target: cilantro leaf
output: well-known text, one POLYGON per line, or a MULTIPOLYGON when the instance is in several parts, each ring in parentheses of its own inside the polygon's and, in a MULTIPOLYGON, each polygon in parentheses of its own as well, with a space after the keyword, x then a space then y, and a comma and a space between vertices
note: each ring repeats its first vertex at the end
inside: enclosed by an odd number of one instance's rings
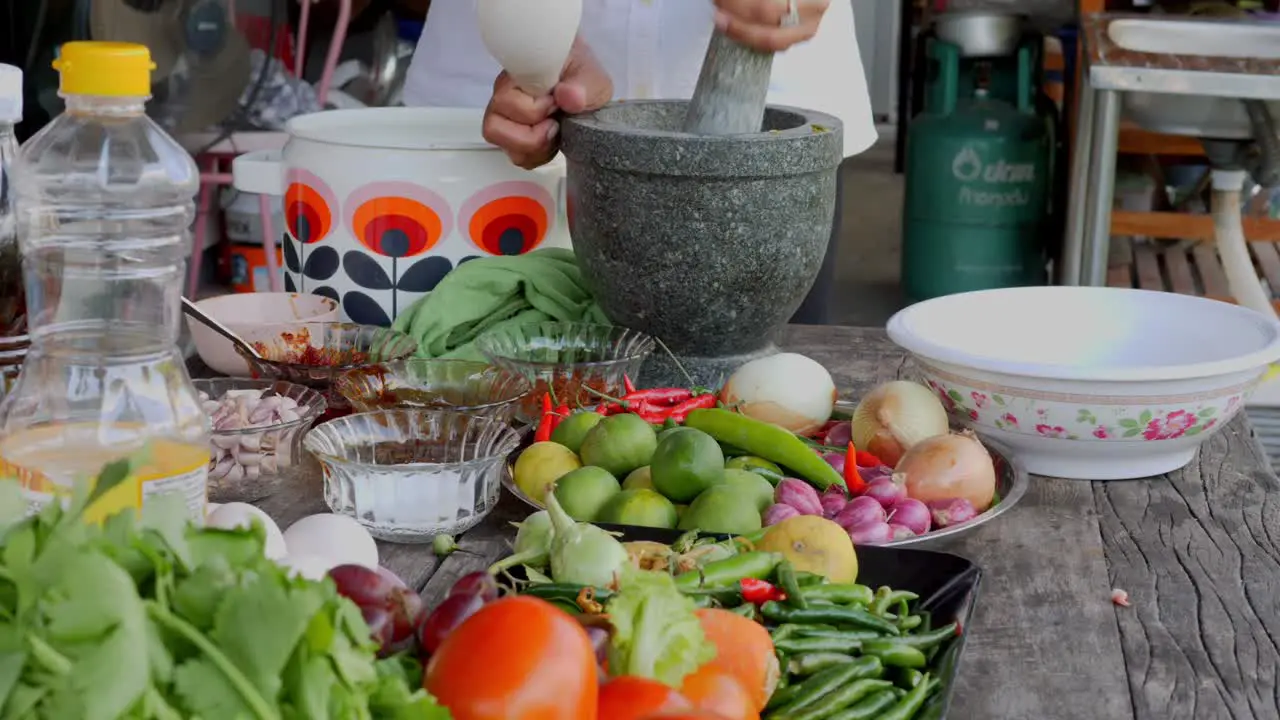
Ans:
POLYGON ((311 616, 320 610, 324 602, 313 593, 291 592, 281 584, 282 575, 253 574, 227 592, 216 614, 210 637, 225 653, 227 657, 266 698, 275 698, 281 691, 281 676, 288 661, 307 630, 311 616))

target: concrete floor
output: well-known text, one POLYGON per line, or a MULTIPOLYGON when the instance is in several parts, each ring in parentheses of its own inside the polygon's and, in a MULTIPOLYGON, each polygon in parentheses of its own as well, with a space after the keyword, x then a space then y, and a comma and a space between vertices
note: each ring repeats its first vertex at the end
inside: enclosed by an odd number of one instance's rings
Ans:
POLYGON ((903 176, 893 173, 894 143, 892 132, 881 132, 881 140, 867 152, 846 161, 841 170, 844 186, 842 235, 838 250, 833 301, 833 319, 836 324, 855 326, 883 326, 890 316, 904 305, 899 285, 902 236, 901 211, 903 199, 903 176))

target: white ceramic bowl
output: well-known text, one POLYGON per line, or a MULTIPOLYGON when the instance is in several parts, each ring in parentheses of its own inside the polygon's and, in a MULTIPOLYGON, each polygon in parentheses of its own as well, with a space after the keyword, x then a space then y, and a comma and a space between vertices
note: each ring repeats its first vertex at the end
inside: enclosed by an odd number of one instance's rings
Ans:
MULTIPOLYGON (((201 300, 195 304, 206 313, 242 336, 254 329, 277 324, 295 324, 299 322, 332 322, 338 320, 339 310, 337 301, 318 295, 291 293, 236 293, 201 300)), ((231 343, 197 321, 187 318, 187 323, 200 358, 214 371, 231 377, 251 377, 251 372, 246 361, 237 354, 231 343)))
POLYGON ((963 293, 922 302, 897 313, 887 325, 891 339, 914 355, 924 379, 959 421, 1012 447, 1031 473, 1050 476, 1095 480, 1142 478, 1172 471, 1189 463, 1199 445, 1237 414, 1270 363, 1280 359, 1280 323, 1248 309, 1218 301, 1169 293, 1114 288, 1030 287, 963 293))

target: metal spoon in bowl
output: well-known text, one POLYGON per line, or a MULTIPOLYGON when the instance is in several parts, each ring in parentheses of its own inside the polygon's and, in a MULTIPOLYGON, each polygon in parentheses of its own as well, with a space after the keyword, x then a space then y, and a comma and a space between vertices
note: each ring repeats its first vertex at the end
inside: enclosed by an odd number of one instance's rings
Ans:
POLYGON ((184 296, 182 300, 183 312, 206 326, 232 343, 240 354, 249 358, 261 360, 261 355, 248 343, 231 330, 202 310, 194 303, 184 296))

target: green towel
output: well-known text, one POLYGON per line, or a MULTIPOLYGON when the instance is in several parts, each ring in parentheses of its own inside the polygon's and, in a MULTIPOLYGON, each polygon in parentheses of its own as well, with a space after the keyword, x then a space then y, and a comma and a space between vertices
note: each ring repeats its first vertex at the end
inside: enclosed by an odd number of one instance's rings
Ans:
POLYGON ((497 328, 548 321, 561 321, 611 324, 586 288, 572 250, 547 248, 516 256, 500 256, 479 258, 460 265, 447 275, 434 290, 401 313, 392 326, 418 340, 420 357, 439 358, 483 359, 472 343, 484 332, 497 328))

